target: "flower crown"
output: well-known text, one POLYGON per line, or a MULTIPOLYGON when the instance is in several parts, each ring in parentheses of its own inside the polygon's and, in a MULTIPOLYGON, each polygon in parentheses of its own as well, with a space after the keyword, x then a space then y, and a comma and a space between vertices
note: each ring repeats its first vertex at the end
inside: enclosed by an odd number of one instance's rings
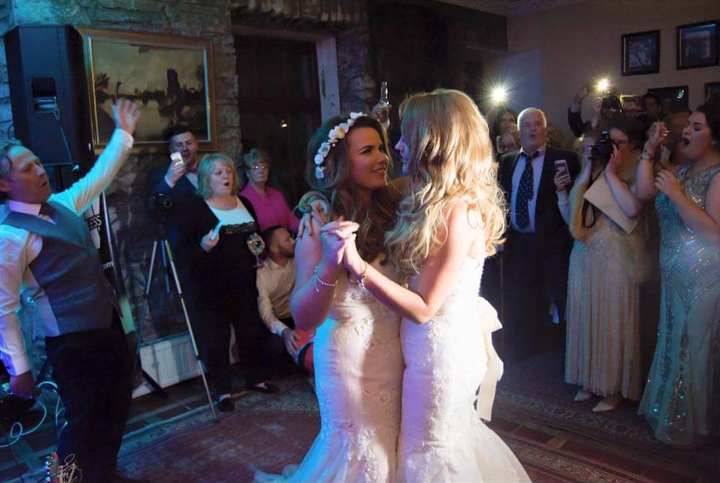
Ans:
POLYGON ((314 158, 314 162, 316 166, 315 171, 315 177, 318 179, 323 179, 325 167, 323 164, 325 159, 333 147, 341 140, 345 137, 357 119, 366 115, 360 112, 351 112, 349 116, 348 120, 339 124, 330 130, 327 141, 322 143, 319 148, 317 153, 314 158))

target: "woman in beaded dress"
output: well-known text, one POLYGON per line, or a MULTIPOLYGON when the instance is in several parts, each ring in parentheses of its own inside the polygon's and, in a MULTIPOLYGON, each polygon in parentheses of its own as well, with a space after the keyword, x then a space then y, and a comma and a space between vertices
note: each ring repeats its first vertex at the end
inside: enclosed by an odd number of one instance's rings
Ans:
POLYGON ((609 187, 614 204, 630 219, 640 220, 643 210, 642 202, 633 193, 638 155, 642 146, 642 130, 627 120, 615 119, 611 125, 609 136, 619 147, 607 163, 590 158, 592 146, 599 136, 587 135, 583 141, 583 168, 570 193, 570 210, 569 229, 575 240, 570 260, 567 306, 567 343, 565 367, 565 382, 581 386, 574 401, 585 401, 599 395, 604 398, 593 408, 594 412, 612 411, 618 407, 624 398, 637 401, 641 395, 639 311, 640 285, 647 266, 644 242, 645 227, 639 221, 630 235, 606 214, 593 206, 583 197, 589 188, 602 177, 609 187))
POLYGON ((692 114, 682 135, 684 152, 690 162, 677 168, 674 174, 666 170, 659 171, 653 182, 652 159, 659 145, 648 142, 638 167, 639 197, 650 200, 658 189, 655 204, 660 222, 662 290, 658 341, 648 381, 638 412, 644 414, 658 439, 678 447, 693 448, 720 435, 720 299, 720 100, 703 104, 692 114))

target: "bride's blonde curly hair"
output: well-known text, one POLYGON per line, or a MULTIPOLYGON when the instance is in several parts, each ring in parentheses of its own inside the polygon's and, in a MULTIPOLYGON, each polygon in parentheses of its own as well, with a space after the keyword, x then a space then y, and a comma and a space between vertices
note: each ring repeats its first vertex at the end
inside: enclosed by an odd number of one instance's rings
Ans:
POLYGON ((398 207, 398 220, 394 229, 386 234, 385 241, 390 258, 399 270, 409 275, 418 274, 423 261, 446 242, 448 211, 457 201, 463 201, 480 214, 485 235, 486 253, 491 256, 501 243, 506 221, 506 201, 497 179, 498 166, 494 159, 487 123, 470 97, 457 90, 437 89, 429 93, 418 93, 405 100, 400 106, 401 126, 404 140, 409 150, 411 190, 398 207))

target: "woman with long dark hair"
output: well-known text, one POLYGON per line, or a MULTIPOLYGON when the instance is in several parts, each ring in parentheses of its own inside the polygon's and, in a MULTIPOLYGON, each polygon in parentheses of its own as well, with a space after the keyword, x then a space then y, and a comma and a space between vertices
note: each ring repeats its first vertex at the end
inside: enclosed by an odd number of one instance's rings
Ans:
MULTIPOLYGON (((296 284, 291 300, 291 312, 298 327, 305 330, 317 329, 314 341, 314 366, 322 429, 300 466, 287 468, 283 475, 256 474, 257 481, 326 482, 395 482, 397 441, 399 432, 403 363, 400 341, 400 318, 372 297, 357 279, 348 276, 337 248, 341 242, 337 237, 321 234, 321 226, 314 218, 312 234, 299 236, 296 246, 296 284)), ((354 112, 348 117, 335 117, 321 126, 309 142, 307 180, 328 203, 330 220, 351 219, 358 221, 358 249, 375 267, 395 279, 391 265, 387 264, 384 235, 395 223, 395 209, 401 193, 387 181, 391 160, 385 130, 376 119, 354 112)))
POLYGON ((682 149, 689 162, 676 168, 673 172, 663 169, 656 174, 651 160, 661 143, 654 139, 647 143, 638 168, 638 195, 647 201, 654 198, 660 224, 660 258, 662 291, 658 340, 648 382, 640 406, 640 414, 644 414, 659 440, 681 447, 693 448, 720 436, 720 317, 720 184, 720 100, 704 103, 693 112, 682 134, 682 149))

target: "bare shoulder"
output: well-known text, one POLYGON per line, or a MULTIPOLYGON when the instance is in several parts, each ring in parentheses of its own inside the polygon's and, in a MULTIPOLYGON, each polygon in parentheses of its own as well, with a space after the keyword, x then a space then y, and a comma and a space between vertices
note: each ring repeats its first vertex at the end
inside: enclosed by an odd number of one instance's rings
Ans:
POLYGON ((480 256, 485 250, 485 235, 481 212, 473 205, 465 200, 460 200, 451 207, 448 216, 448 229, 449 241, 463 252, 472 257, 480 256))
POLYGON ((448 209, 447 215, 448 219, 448 226, 460 229, 466 228, 472 230, 474 230, 482 226, 482 217, 481 213, 477 207, 465 200, 458 200, 451 205, 448 209))

